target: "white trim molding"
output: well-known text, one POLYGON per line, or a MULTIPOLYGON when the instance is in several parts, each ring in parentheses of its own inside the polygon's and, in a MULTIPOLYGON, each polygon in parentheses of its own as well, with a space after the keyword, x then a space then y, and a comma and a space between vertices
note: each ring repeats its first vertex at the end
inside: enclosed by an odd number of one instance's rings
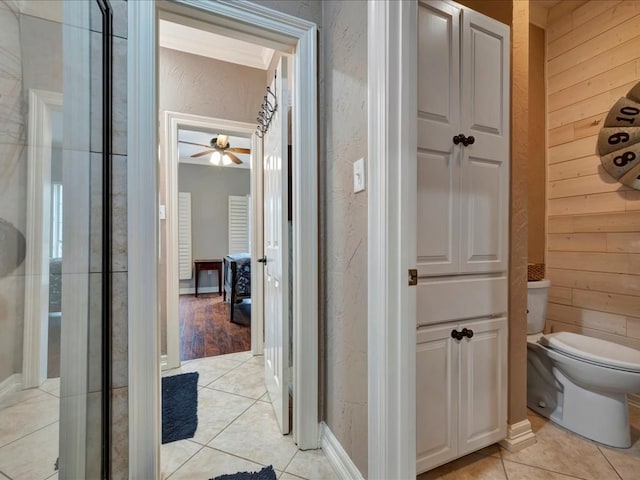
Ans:
POLYGON ((369 154, 368 227, 368 366, 368 477, 373 480, 416 478, 416 472, 416 292, 408 283, 408 268, 414 268, 416 257, 415 199, 417 187, 415 183, 417 146, 416 133, 417 73, 417 9, 416 2, 400 2, 393 0, 368 2, 368 147, 369 154))
POLYGON ((499 442, 500 446, 508 450, 509 452, 514 453, 534 444, 537 443, 536 436, 533 432, 530 421, 526 419, 512 425, 508 425, 507 434, 506 438, 499 442))
POLYGON ((251 39, 272 48, 277 48, 293 54, 294 67, 293 130, 293 156, 296 160, 293 179, 293 244, 295 282, 293 292, 294 323, 293 327, 294 357, 294 439, 301 449, 314 449, 319 447, 318 398, 318 318, 317 111, 317 29, 315 24, 247 1, 233 0, 176 0, 172 2, 128 2, 128 181, 129 269, 129 478, 159 478, 160 420, 160 363, 157 300, 158 224, 157 141, 156 16, 158 7, 197 18, 218 32, 242 39, 251 39))
POLYGON ((32 388, 40 386, 47 377, 49 278, 51 203, 52 112, 62 110, 64 94, 34 89, 29 89, 29 114, 27 164, 27 213, 26 236, 29 240, 26 245, 25 270, 25 309, 24 315, 23 388, 32 388))
MULTIPOLYGON (((257 138, 254 124, 170 111, 164 111, 164 135, 161 154, 165 175, 165 215, 166 267, 166 296, 165 301, 167 330, 167 348, 165 369, 180 367, 179 350, 179 296, 184 290, 179 288, 178 261, 178 175, 179 165, 178 132, 180 128, 191 128, 225 132, 231 135, 252 138, 252 154, 251 185, 253 189, 255 181, 253 177, 257 174, 261 179, 261 173, 257 173, 255 167, 262 167, 255 164, 254 158, 257 154, 257 138)), ((262 279, 252 275, 253 294, 258 296, 254 302, 256 308, 252 307, 251 329, 252 333, 252 352, 257 355, 262 353, 262 339, 254 346, 253 332, 263 332, 262 324, 263 318, 261 309, 262 303, 260 296, 262 279)), ((252 272, 262 271, 255 261, 259 253, 252 252, 252 272)), ((253 239, 252 248, 257 242, 253 239)))
POLYGON ((329 463, 334 470, 338 478, 345 480, 364 480, 363 476, 351 459, 338 440, 325 422, 321 422, 321 446, 329 463))
POLYGON ((22 380, 22 374, 17 373, 10 376, 4 380, 0 382, 0 401, 4 400, 4 397, 10 394, 21 390, 23 385, 22 380))
POLYGON ((160 359, 157 294, 158 232, 157 216, 158 209, 156 85, 156 15, 154 2, 137 1, 128 3, 128 66, 127 91, 128 105, 127 184, 128 242, 128 331, 129 346, 128 353, 129 479, 149 479, 160 478, 160 359))

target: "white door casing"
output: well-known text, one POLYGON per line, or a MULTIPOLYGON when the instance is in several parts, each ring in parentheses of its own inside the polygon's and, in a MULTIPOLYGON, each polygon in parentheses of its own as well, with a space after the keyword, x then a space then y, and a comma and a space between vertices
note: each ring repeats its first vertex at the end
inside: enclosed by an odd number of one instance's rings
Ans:
POLYGON ((264 135, 264 166, 263 171, 264 187, 264 250, 266 258, 264 265, 264 302, 265 324, 264 352, 265 382, 278 423, 283 434, 289 433, 289 384, 290 380, 289 355, 289 345, 290 337, 288 316, 289 312, 289 259, 287 211, 288 205, 287 110, 287 58, 280 58, 276 72, 276 76, 270 87, 276 96, 276 107, 271 118, 268 130, 264 135))
MULTIPOLYGON (((157 181, 156 27, 158 2, 128 2, 128 94, 128 156, 137 160, 127 163, 127 195, 129 263, 128 279, 129 397, 129 474, 131 478, 159 478, 160 414, 160 378, 153 373, 159 370, 159 333, 157 305, 157 262, 158 244, 156 215, 158 210, 157 181)), ((200 20, 255 41, 266 39, 293 53, 293 105, 292 126, 293 156, 301 161, 293 172, 293 268, 295 279, 293 291, 294 325, 294 405, 294 439, 301 449, 318 448, 318 297, 317 132, 317 28, 315 24, 247 1, 176 0, 161 6, 197 15, 200 20), (304 286, 304 302, 298 301, 304 286)))
MULTIPOLYGON (((251 124, 179 112, 164 111, 164 137, 162 158, 165 174, 166 259, 166 279, 166 294, 165 301, 167 329, 167 354, 162 356, 161 364, 163 369, 177 368, 180 364, 179 353, 179 280, 178 241, 179 236, 178 221, 178 169, 179 163, 178 140, 178 129, 189 128, 214 131, 223 131, 240 136, 251 137, 251 188, 254 205, 252 212, 258 211, 257 207, 261 205, 261 162, 257 161, 260 156, 260 142, 255 134, 255 125, 251 124)), ((252 337, 251 342, 252 354, 257 355, 262 353, 262 337, 259 333, 263 331, 262 299, 261 277, 252 274, 252 310, 251 327, 252 337)), ((254 265, 255 259, 262 255, 262 246, 260 222, 261 218, 255 217, 255 226, 252 230, 252 272, 258 271, 258 264, 254 265)))

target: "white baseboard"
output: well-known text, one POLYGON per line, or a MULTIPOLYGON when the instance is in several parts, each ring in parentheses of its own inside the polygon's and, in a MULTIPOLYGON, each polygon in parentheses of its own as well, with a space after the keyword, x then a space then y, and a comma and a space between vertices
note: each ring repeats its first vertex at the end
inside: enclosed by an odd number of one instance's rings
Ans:
MULTIPOLYGON (((209 287, 199 287, 198 289, 198 293, 218 293, 222 294, 221 290, 220 293, 217 286, 211 286, 209 287)), ((195 294, 195 287, 188 287, 184 288, 180 288, 179 290, 179 294, 182 295, 191 294, 195 294)))
POLYGON ((532 430, 531 425, 528 419, 522 421, 508 426, 507 431, 507 437, 498 443, 502 446, 502 447, 513 453, 517 452, 527 447, 537 443, 536 437, 532 430))
POLYGON ((17 373, 12 375, 0 383, 0 401, 7 395, 22 389, 22 374, 17 373))
POLYGON ((336 473, 338 478, 346 480, 364 480, 363 476, 325 422, 321 422, 321 446, 330 464, 336 473))

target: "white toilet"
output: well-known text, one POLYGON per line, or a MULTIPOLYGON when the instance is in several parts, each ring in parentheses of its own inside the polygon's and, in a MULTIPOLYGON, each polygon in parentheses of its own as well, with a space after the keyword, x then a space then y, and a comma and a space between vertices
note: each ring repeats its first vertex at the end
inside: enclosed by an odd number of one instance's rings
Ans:
POLYGON ((626 393, 640 392, 640 351, 610 342, 569 332, 560 332, 543 335, 546 315, 547 296, 550 283, 547 279, 535 282, 528 282, 527 403, 528 407, 567 429, 588 438, 604 444, 620 448, 627 448, 631 446, 626 393))

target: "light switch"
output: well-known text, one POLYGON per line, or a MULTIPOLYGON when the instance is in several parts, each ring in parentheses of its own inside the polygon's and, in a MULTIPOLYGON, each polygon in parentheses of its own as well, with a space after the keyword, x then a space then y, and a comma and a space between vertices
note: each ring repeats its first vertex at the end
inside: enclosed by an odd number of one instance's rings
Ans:
POLYGON ((354 192, 356 193, 365 190, 366 185, 365 176, 365 166, 364 157, 354 162, 353 166, 354 182, 354 192))
POLYGON ((159 219, 161 220, 165 220, 166 218, 165 209, 165 205, 159 205, 159 219))

